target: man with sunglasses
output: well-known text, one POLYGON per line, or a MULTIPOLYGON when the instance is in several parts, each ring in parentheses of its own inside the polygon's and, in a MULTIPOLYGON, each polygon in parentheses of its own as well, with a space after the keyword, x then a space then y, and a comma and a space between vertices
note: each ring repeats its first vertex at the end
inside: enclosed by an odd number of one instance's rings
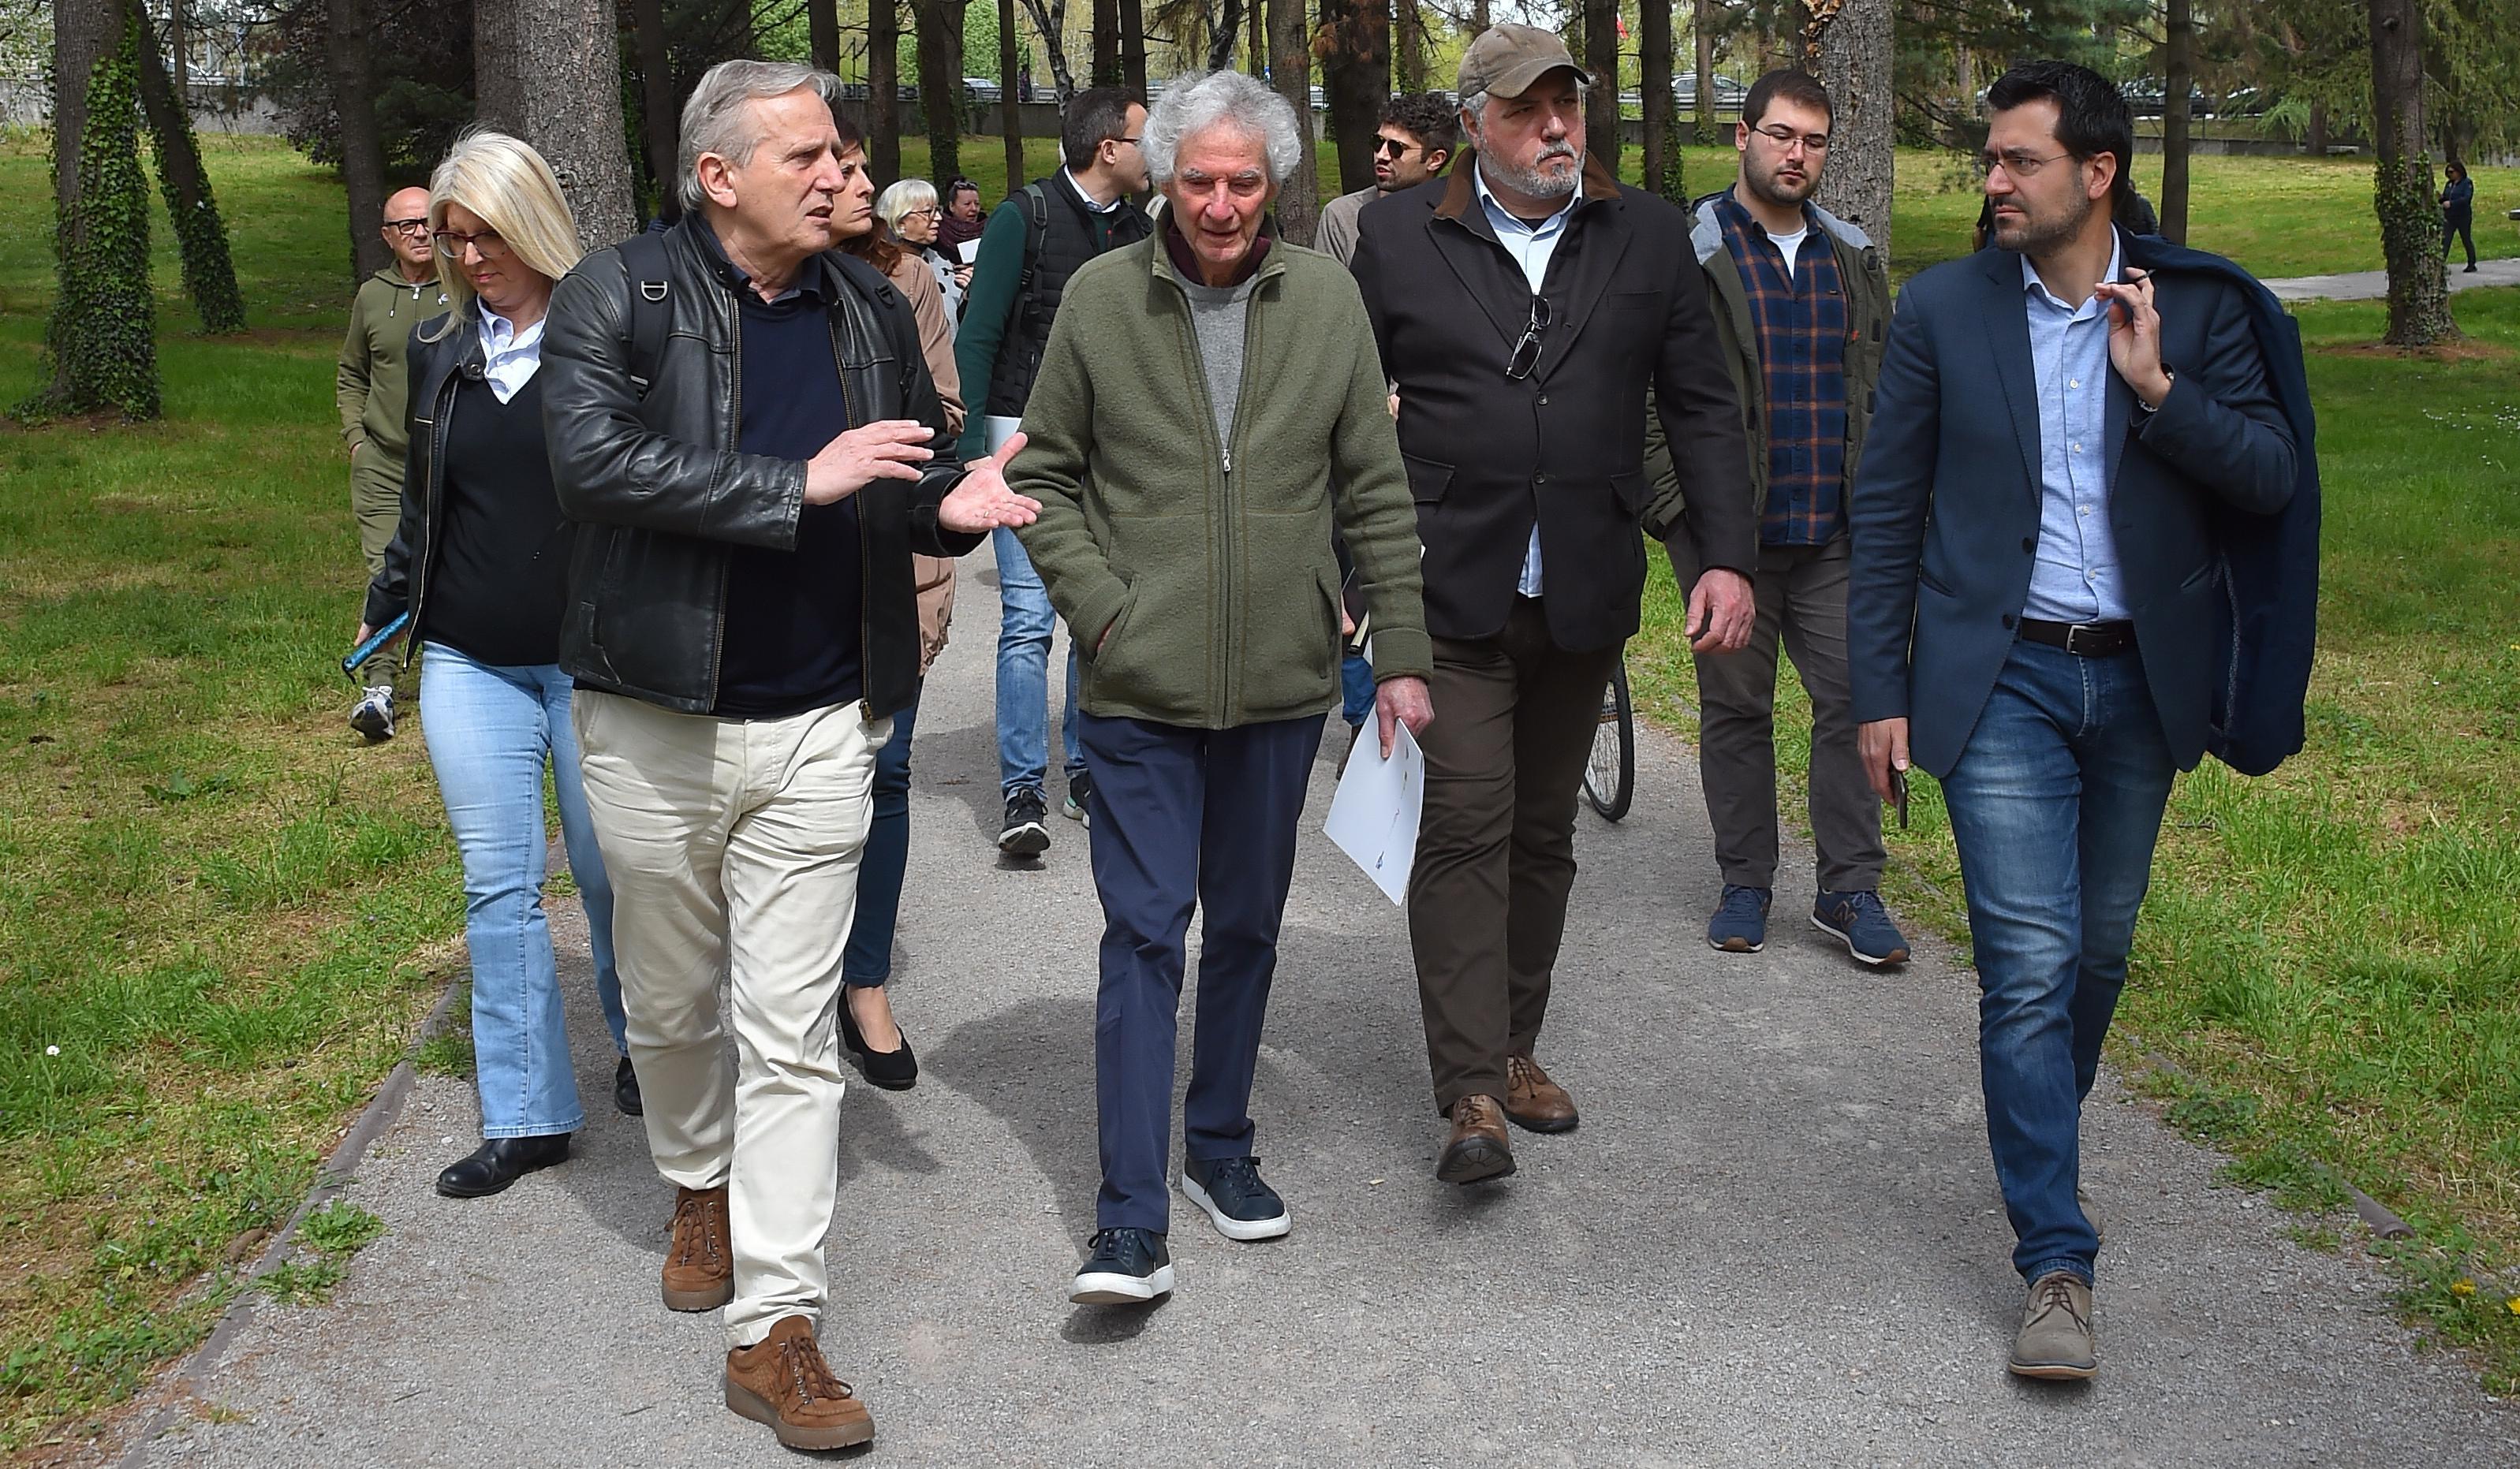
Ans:
MULTIPOLYGON (((1860 459, 1891 304, 1883 258, 1861 229, 1812 202, 1827 161, 1834 108, 1822 82, 1796 69, 1765 74, 1748 91, 1734 138, 1740 165, 1733 186, 1696 200, 1692 245, 1715 302, 1721 355, 1741 401, 1748 439, 1748 503, 1759 519, 1756 625, 1744 655, 1696 658, 1701 713, 1701 779, 1724 887, 1705 936, 1716 951, 1748 954, 1763 950, 1779 851, 1774 710, 1779 645, 1787 649, 1814 707, 1807 802, 1819 863, 1811 921, 1868 966, 1903 964, 1909 946, 1876 896, 1884 861, 1879 813, 1859 759, 1846 675, 1846 484, 1860 459)), ((1682 490, 1649 420, 1648 464, 1657 484, 1655 525, 1672 516, 1682 490)), ((1668 542, 1682 586, 1697 572, 1685 527, 1674 527, 1668 542)))
POLYGON ((1874 791, 1891 800, 1912 762, 1938 778, 1958 853, 1980 989, 1980 1066, 1991 1151, 2028 1293, 2008 1370, 2031 1379, 2089 1379, 2097 1369, 2092 1300, 2099 1231, 2080 1188, 2079 1120, 2121 990, 2158 830, 2176 771, 2193 768, 2207 749, 2253 773, 2299 748, 2316 578, 2316 477, 2297 334, 2272 295, 2228 261, 2127 231, 2134 124, 2120 90, 2087 67, 2049 61, 2015 67, 1989 89, 1984 191, 1993 210, 1991 247, 1920 273, 1900 293, 1879 375, 1877 409, 1850 495, 1849 665, 1861 758, 1874 791), (2265 722, 2290 725, 2262 760, 2253 746, 2265 722), (2305 561, 2266 551, 2281 533, 2303 538, 2305 561), (2261 565, 2280 584, 2261 600, 2261 565))
POLYGON ((1374 146, 1374 184, 1340 197, 1322 206, 1313 246, 1348 265, 1355 251, 1358 218, 1366 204, 1384 196, 1415 187, 1443 173, 1459 144, 1459 122, 1454 104, 1438 92, 1396 96, 1385 106, 1374 146))
MULTIPOLYGON (((399 522, 406 451, 407 344, 413 328, 446 311, 449 299, 439 285, 431 242, 428 190, 414 186, 394 193, 385 202, 381 233, 392 253, 389 263, 358 287, 337 370, 337 404, 351 464, 351 503, 369 577, 378 576, 399 522)), ((394 732, 394 692, 390 679, 365 687, 349 718, 352 728, 371 740, 390 739, 394 732)))
POLYGON ((1683 515, 1704 569, 1689 592, 1688 629, 1702 651, 1739 649, 1751 633, 1758 530, 1742 481, 1748 450, 1683 213, 1586 161, 1583 92, 1592 82, 1553 32, 1503 23, 1471 42, 1458 75, 1468 166, 1365 206, 1353 267, 1399 400, 1398 433, 1417 508, 1434 671, 1422 819, 1408 906, 1436 1106, 1452 1127, 1434 1171, 1441 1180, 1467 1184, 1514 1171, 1505 1122, 1547 1134, 1575 1127, 1575 1101, 1535 1060, 1575 869, 1572 847, 1577 792, 1607 681, 1638 621, 1645 574, 1643 427, 1650 385, 1688 496, 1683 515))

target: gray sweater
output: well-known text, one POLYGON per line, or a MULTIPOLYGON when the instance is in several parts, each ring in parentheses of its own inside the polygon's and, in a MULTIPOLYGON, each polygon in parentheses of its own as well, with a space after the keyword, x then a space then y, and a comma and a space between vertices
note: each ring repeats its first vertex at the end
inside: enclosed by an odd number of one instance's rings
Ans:
POLYGON ((1216 289, 1187 278, 1181 281, 1190 302, 1194 332, 1219 441, 1230 445, 1243 366, 1247 303, 1259 280, 1256 273, 1236 286, 1216 289))

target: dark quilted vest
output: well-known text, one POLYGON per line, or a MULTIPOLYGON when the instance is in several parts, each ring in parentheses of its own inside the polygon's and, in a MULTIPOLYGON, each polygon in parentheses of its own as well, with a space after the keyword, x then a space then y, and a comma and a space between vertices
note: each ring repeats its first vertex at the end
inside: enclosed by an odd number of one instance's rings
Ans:
POLYGON ((1078 268, 1101 252, 1145 239, 1152 232, 1148 218, 1134 202, 1122 199, 1107 244, 1098 251, 1091 211, 1061 170, 1037 182, 1014 200, 1025 211, 1028 246, 1039 240, 1030 280, 1018 297, 990 377, 990 392, 983 412, 992 417, 1019 418, 1034 382, 1065 284, 1078 268))

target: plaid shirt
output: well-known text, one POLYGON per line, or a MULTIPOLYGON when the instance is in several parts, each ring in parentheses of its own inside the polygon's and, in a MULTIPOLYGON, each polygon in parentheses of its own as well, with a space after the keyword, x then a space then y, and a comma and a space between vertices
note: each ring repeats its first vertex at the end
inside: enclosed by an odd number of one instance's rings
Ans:
POLYGON ((1844 531, 1843 477, 1847 415, 1844 363, 1849 329, 1847 304, 1838 265, 1825 229, 1806 214, 1809 232, 1799 249, 1791 277, 1786 276, 1783 254, 1728 190, 1714 203, 1722 234, 1742 282, 1763 366, 1769 481, 1760 536, 1764 545, 1824 545, 1844 531))

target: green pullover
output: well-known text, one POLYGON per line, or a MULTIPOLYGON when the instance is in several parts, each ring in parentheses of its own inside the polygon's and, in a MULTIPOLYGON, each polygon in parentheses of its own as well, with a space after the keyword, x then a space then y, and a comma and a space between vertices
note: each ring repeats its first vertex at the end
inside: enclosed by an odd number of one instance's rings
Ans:
POLYGON ((407 447, 407 342, 413 328, 448 310, 447 297, 434 277, 416 285, 404 280, 397 266, 390 264, 359 286, 337 370, 337 400, 344 441, 354 445, 363 442, 389 461, 398 476, 407 447))

